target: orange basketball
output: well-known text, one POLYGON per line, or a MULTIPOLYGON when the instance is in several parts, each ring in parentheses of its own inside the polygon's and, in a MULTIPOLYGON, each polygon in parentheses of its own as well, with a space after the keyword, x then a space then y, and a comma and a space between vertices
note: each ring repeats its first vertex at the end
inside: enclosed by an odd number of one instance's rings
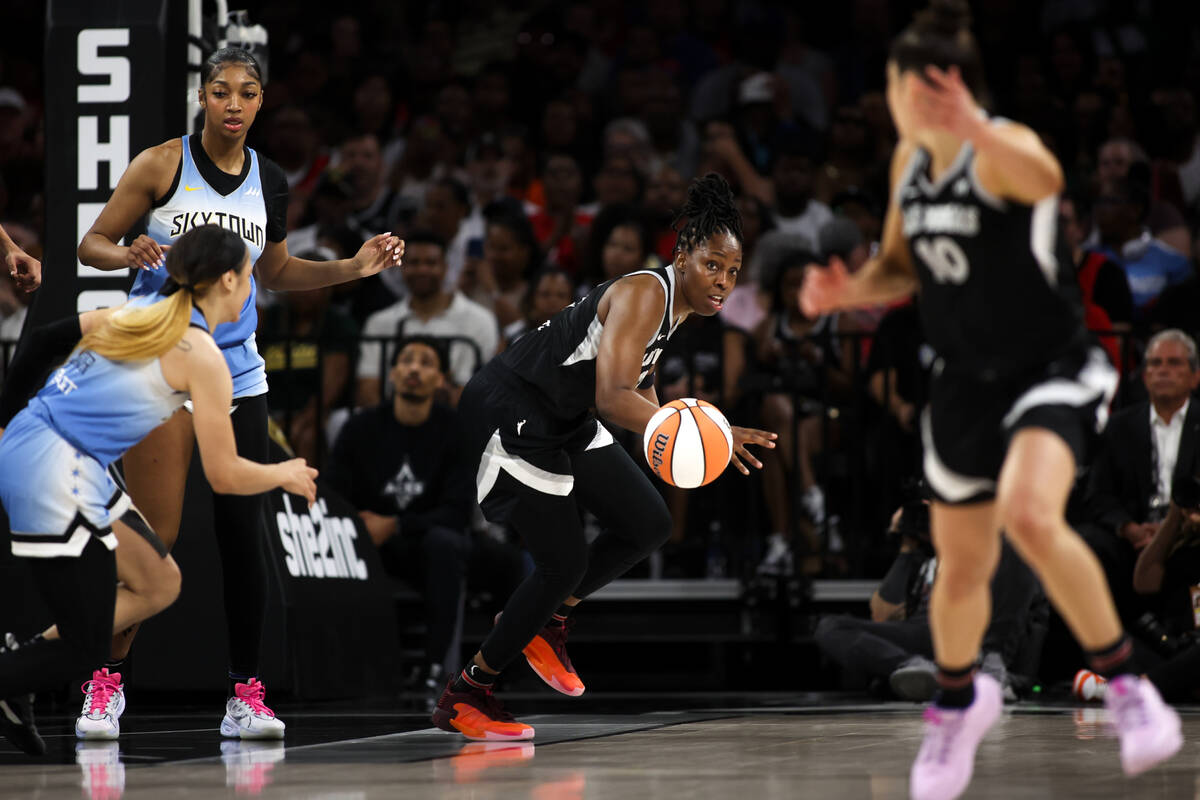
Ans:
POLYGON ((648 463, 655 474, 667 483, 682 488, 693 488, 710 483, 724 471, 731 459, 733 442, 730 425, 724 415, 712 404, 691 397, 668 402, 651 418, 644 433, 644 449, 648 463))

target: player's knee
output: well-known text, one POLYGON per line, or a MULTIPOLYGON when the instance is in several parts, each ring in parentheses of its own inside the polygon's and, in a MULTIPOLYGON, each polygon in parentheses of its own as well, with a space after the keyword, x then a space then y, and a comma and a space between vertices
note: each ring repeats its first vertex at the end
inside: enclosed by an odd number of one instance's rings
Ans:
POLYGON ((1052 541, 1060 525, 1061 512, 1031 487, 1017 487, 999 497, 1000 522, 1007 535, 1022 553, 1035 560, 1052 541))
POLYGON ((167 608, 177 599, 181 589, 181 573, 175 560, 169 555, 160 561, 156 568, 155 573, 146 593, 147 600, 157 613, 167 608))
POLYGON ((995 566, 995 559, 989 558, 984 554, 973 553, 959 557, 939 555, 936 579, 939 593, 953 604, 978 591, 982 587, 987 591, 995 566))

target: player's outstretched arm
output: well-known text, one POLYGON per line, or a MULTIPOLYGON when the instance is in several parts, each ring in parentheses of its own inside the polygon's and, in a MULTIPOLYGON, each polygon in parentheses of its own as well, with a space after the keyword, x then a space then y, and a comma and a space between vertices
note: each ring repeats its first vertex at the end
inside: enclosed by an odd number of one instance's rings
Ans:
POLYGON ((289 492, 306 497, 310 503, 315 501, 317 471, 307 466, 304 460, 299 458, 276 464, 261 464, 238 456, 229 410, 232 399, 232 380, 223 357, 209 334, 190 329, 175 350, 163 357, 165 362, 169 358, 182 363, 184 378, 193 403, 193 422, 204 471, 214 491, 221 494, 255 495, 280 487, 289 492))
MULTIPOLYGON (((892 201, 886 213, 879 254, 865 264, 852 276, 839 257, 831 258, 828 267, 812 264, 807 267, 800 298, 802 310, 810 319, 837 310, 888 303, 905 297, 917 289, 918 281, 911 261, 899 206, 892 201)), ((891 167, 891 183, 894 193, 916 145, 901 140, 894 152, 891 167)))
POLYGON ((405 247, 402 240, 388 232, 367 239, 353 258, 324 262, 306 260, 289 255, 286 240, 278 242, 267 242, 255 266, 258 279, 263 286, 274 291, 300 291, 330 286, 373 275, 390 266, 400 266, 405 247))

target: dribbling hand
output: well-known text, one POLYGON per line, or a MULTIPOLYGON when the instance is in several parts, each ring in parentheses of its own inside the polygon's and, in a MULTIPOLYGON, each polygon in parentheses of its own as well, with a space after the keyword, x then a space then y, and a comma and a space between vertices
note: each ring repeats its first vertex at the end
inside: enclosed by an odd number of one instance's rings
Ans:
POLYGON ((815 264, 810 264, 806 267, 803 284, 800 293, 800 304, 802 312, 808 317, 814 319, 826 313, 837 309, 849 283, 849 273, 842 259, 834 255, 830 260, 828 268, 815 264))
POLYGON ((751 455, 746 448, 747 443, 774 449, 777 434, 772 432, 735 426, 731 426, 730 430, 733 438, 733 449, 730 462, 744 475, 751 474, 746 463, 760 470, 763 466, 761 462, 751 455))
POLYGON ((354 259, 361 277, 365 277, 376 274, 386 268, 392 266, 399 266, 405 250, 405 245, 404 241, 388 232, 373 237, 364 242, 354 259))
POLYGON ((137 237, 127 249, 126 259, 128 267, 132 269, 153 269, 165 266, 165 253, 171 247, 162 245, 143 233, 137 237))
POLYGON ((308 466, 304 458, 294 458, 278 465, 282 473, 280 487, 289 493, 304 496, 310 505, 316 501, 316 490, 315 479, 318 474, 317 470, 308 466))

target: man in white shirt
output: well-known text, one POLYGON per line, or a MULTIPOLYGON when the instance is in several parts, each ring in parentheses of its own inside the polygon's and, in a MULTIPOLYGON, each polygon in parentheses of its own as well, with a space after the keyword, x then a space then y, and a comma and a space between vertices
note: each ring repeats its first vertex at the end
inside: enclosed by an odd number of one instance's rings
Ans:
POLYGON ((812 197, 813 183, 813 172, 812 159, 803 146, 797 144, 782 149, 776 156, 772 169, 772 179, 775 197, 775 229, 783 232, 803 235, 809 240, 811 249, 815 252, 819 246, 819 230, 834 217, 829 207, 812 197))
POLYGON ((356 403, 359 407, 369 407, 380 403, 388 384, 388 373, 397 341, 405 336, 422 334, 446 339, 449 351, 449 376, 452 383, 451 398, 455 402, 461 389, 477 369, 495 354, 499 338, 498 324, 492 312, 467 298, 458 291, 444 288, 446 268, 446 242, 433 233, 413 232, 407 236, 404 263, 402 269, 408 297, 371 315, 363 328, 357 372, 356 403))
POLYGON ((1089 476, 1087 508, 1091 531, 1081 525, 1081 532, 1100 558, 1122 615, 1136 617, 1139 607, 1132 600, 1132 573, 1137 554, 1151 541, 1167 512, 1173 480, 1177 475, 1195 474, 1200 466, 1200 408, 1190 403, 1192 393, 1200 383, 1200 364, 1194 339, 1178 329, 1167 329, 1150 338, 1144 357, 1143 380, 1149 399, 1116 412, 1109 421, 1089 476))

